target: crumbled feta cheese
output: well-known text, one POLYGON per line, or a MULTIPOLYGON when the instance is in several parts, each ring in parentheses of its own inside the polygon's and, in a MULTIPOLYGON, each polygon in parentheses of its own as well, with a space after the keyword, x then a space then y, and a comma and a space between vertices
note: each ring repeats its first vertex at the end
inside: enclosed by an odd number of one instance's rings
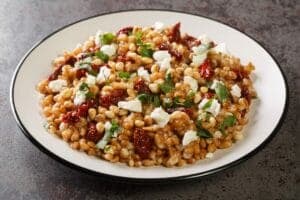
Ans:
POLYGON ((91 69, 91 65, 90 63, 92 62, 92 58, 90 57, 88 57, 75 63, 74 67, 77 69, 89 69, 87 70, 91 69))
POLYGON ((217 116, 219 114, 221 106, 216 99, 210 99, 204 98, 199 104, 199 109, 202 109, 205 105, 207 102, 211 100, 212 101, 210 106, 207 108, 205 108, 205 112, 206 111, 214 115, 215 116, 217 116))
POLYGON ((208 45, 204 44, 199 44, 201 45, 192 47, 192 51, 196 54, 201 54, 205 53, 208 49, 208 45))
POLYGON ((150 115, 152 119, 153 118, 156 121, 157 125, 162 128, 163 127, 169 122, 170 118, 169 114, 166 112, 160 107, 159 108, 155 108, 150 115))
POLYGON ((138 100, 132 100, 130 101, 119 101, 118 103, 118 107, 121 108, 131 111, 136 112, 142 112, 142 105, 140 101, 138 100))
POLYGON ((196 92, 198 89, 198 81, 195 79, 189 76, 184 76, 184 83, 189 85, 192 91, 196 92))
POLYGON ((210 158, 208 159, 213 158, 214 154, 213 156, 213 153, 210 152, 206 154, 206 158, 210 158))
POLYGON ((218 53, 229 54, 230 54, 230 53, 227 48, 225 43, 221 43, 219 44, 210 50, 213 51, 214 51, 218 53))
POLYGON ((193 141, 198 140, 196 139, 200 139, 199 138, 196 131, 190 130, 188 131, 184 134, 184 136, 182 140, 182 145, 185 146, 192 142, 193 141))
POLYGON ((154 28, 154 30, 159 31, 159 32, 163 30, 164 26, 165 25, 161 22, 157 21, 158 22, 155 22, 153 26, 154 28))
POLYGON ((161 70, 166 70, 170 68, 172 66, 170 65, 171 59, 171 55, 167 52, 169 51, 156 51, 155 53, 154 51, 153 58, 155 59, 161 70))
POLYGON ((88 74, 85 82, 90 86, 93 85, 97 84, 96 83, 96 77, 92 75, 88 74))
POLYGON ((221 138, 222 136, 222 135, 221 131, 216 131, 215 133, 214 131, 213 137, 216 138, 221 138))
POLYGON ((200 35, 198 38, 201 42, 201 44, 209 45, 212 41, 206 34, 202 34, 204 35, 200 35))
POLYGON ((105 54, 109 56, 112 56, 116 54, 116 45, 114 44, 110 44, 112 45, 103 45, 100 50, 105 54))
POLYGON ((95 44, 99 46, 100 44, 101 46, 101 42, 100 37, 103 33, 103 31, 99 30, 98 30, 95 36, 95 44))
POLYGON ((150 75, 148 71, 143 68, 145 67, 140 67, 137 71, 138 76, 139 76, 146 80, 146 81, 150 82, 150 75))
POLYGON ((97 76, 97 82, 101 83, 102 82, 106 81, 109 77, 111 73, 111 69, 105 66, 104 66, 100 68, 100 71, 98 75, 97 76))
POLYGON ((58 79, 56 80, 50 81, 48 85, 52 92, 59 92, 63 90, 65 86, 66 88, 67 84, 67 81, 65 80, 58 79))
POLYGON ((216 89, 218 83, 223 84, 223 85, 225 84, 221 81, 215 79, 214 81, 213 79, 213 83, 210 85, 210 89, 214 90, 215 89, 216 89))
POLYGON ((205 60, 207 58, 207 54, 205 51, 205 53, 193 55, 192 59, 192 63, 196 66, 198 66, 202 64, 205 60))
POLYGON ((86 98, 86 93, 85 91, 77 90, 75 94, 74 103, 75 105, 79 105, 85 102, 86 98))
POLYGON ((104 125, 105 129, 105 133, 101 140, 96 144, 97 147, 101 149, 104 149, 107 144, 109 141, 112 135, 111 136, 110 130, 112 126, 112 125, 108 120, 104 125))
POLYGON ((236 84, 232 86, 231 89, 230 93, 234 96, 239 97, 241 97, 241 88, 236 84))

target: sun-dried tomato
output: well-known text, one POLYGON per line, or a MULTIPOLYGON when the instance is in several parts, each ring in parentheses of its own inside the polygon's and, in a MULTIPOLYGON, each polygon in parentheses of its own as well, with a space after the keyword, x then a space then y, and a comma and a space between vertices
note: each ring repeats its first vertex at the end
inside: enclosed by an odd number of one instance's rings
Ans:
POLYGON ((150 154, 153 144, 153 140, 148 134, 145 130, 138 128, 137 127, 134 131, 133 135, 133 139, 135 151, 142 159, 145 159, 149 157, 149 152, 150 154))
POLYGON ((132 34, 133 28, 132 26, 128 26, 130 27, 125 27, 121 29, 117 32, 117 35, 124 34, 129 35, 131 32, 132 34))
POLYGON ((56 80, 57 79, 59 74, 61 73, 63 65, 61 65, 57 67, 54 71, 48 78, 49 81, 56 80))
POLYGON ((110 105, 115 105, 120 101, 125 99, 128 95, 126 90, 122 89, 114 89, 110 94, 102 96, 100 96, 99 100, 99 104, 104 107, 107 108, 109 108, 110 105))
POLYGON ((76 78, 78 79, 82 79, 80 78, 85 77, 87 71, 85 70, 87 69, 77 69, 76 72, 76 78))
POLYGON ((171 31, 169 37, 169 41, 171 42, 175 42, 180 43, 181 39, 180 27, 180 23, 178 23, 174 25, 171 29, 171 31))
POLYGON ((248 102, 249 104, 251 102, 252 96, 249 90, 246 86, 242 86, 241 91, 242 89, 241 94, 241 96, 245 98, 246 98, 246 99, 248 102))
POLYGON ((67 112, 67 113, 63 115, 62 120, 64 123, 65 123, 71 124, 79 122, 80 118, 77 113, 76 111, 71 111, 67 112))
POLYGON ((161 50, 168 50, 169 53, 173 56, 174 56, 177 61, 181 61, 183 56, 183 55, 178 52, 177 50, 173 50, 169 44, 167 43, 162 43, 158 48, 161 50))
POLYGON ((140 78, 134 82, 134 88, 137 92, 138 90, 138 93, 149 93, 147 94, 151 93, 151 92, 148 86, 142 78, 140 78))
POLYGON ((93 143, 97 143, 100 140, 103 135, 102 133, 101 135, 101 133, 97 131, 96 126, 97 125, 93 122, 90 122, 88 123, 87 132, 85 136, 86 139, 95 142, 93 143))
POLYGON ((213 74, 214 76, 214 71, 211 65, 211 62, 207 59, 199 66, 199 70, 201 77, 202 77, 206 79, 208 79, 212 78, 213 74))
POLYGON ((197 46, 201 44, 201 41, 192 36, 191 36, 187 34, 186 34, 182 37, 181 42, 182 44, 186 46, 190 49, 192 49, 192 47, 197 46))
POLYGON ((248 78, 249 76, 249 74, 243 69, 242 68, 238 69, 232 70, 236 73, 237 77, 235 80, 237 81, 241 81, 245 78, 248 78))
POLYGON ((75 62, 77 61, 76 57, 71 56, 65 63, 65 64, 69 65, 74 66, 75 62))
POLYGON ((160 44, 158 48, 160 49, 158 50, 169 50, 170 49, 170 45, 168 43, 164 42, 160 44))
POLYGON ((215 94, 214 93, 209 91, 209 92, 204 93, 203 96, 203 97, 207 99, 211 99, 215 94))

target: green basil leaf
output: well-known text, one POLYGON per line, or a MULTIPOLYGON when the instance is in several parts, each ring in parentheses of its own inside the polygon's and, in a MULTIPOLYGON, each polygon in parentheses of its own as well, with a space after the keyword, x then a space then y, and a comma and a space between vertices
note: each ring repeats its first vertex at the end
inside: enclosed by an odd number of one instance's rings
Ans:
POLYGON ((122 72, 118 72, 120 73, 118 74, 120 78, 128 80, 130 77, 130 73, 128 72, 120 71, 122 72))
POLYGON ((99 51, 95 53, 95 57, 96 56, 102 60, 102 61, 107 62, 109 60, 109 56, 101 51, 99 51))
POLYGON ((225 118, 220 126, 220 129, 223 133, 224 131, 227 127, 231 127, 235 125, 233 124, 235 124, 237 120, 235 116, 233 115, 229 115, 231 116, 228 116, 225 118))
POLYGON ((119 126, 117 122, 113 120, 112 119, 111 126, 110 130, 109 130, 111 134, 113 134, 117 131, 118 131, 120 127, 119 126))
POLYGON ((221 102, 224 102, 227 98, 228 100, 229 94, 229 93, 225 85, 221 84, 222 83, 217 83, 215 90, 215 91, 217 95, 217 96, 221 102))
POLYGON ((149 103, 150 102, 150 98, 151 98, 149 94, 141 93, 143 94, 140 94, 136 97, 143 103, 149 103))
POLYGON ((83 83, 79 86, 79 90, 82 91, 88 91, 89 89, 88 84, 87 83, 83 83))
POLYGON ((154 95, 152 100, 152 104, 156 107, 159 107, 161 104, 160 97, 158 95, 154 95))
POLYGON ((210 100, 206 102, 202 108, 204 110, 210 108, 212 104, 212 99, 210 99, 210 100))
POLYGON ((202 138, 212 138, 212 134, 208 131, 204 129, 198 129, 197 131, 197 135, 202 138))
POLYGON ((152 58, 153 53, 154 51, 150 48, 149 48, 146 46, 141 46, 140 51, 139 52, 142 57, 148 57, 152 58))
POLYGON ((116 36, 112 33, 107 33, 100 35, 100 40, 102 45, 111 44, 116 38, 116 36))

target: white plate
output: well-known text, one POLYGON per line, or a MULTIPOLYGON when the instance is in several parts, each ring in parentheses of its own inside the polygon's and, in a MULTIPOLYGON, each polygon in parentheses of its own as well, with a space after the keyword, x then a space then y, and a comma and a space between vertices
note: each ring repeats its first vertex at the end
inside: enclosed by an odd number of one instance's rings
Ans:
POLYGON ((28 138, 43 151, 57 160, 72 167, 100 175, 108 175, 119 180, 126 179, 144 182, 150 181, 177 180, 191 178, 205 175, 222 170, 243 160, 256 152, 278 129, 286 109, 287 99, 287 85, 279 66, 268 52, 253 39, 237 30, 217 21, 203 17, 177 12, 153 10, 137 10, 135 11, 124 11, 92 17, 69 25, 53 33, 34 46, 23 58, 16 69, 11 85, 11 106, 17 123, 28 138), (135 25, 148 26, 160 20, 169 26, 180 21, 182 26, 181 30, 195 36, 205 33, 218 43, 225 42, 232 54, 238 56, 244 64, 250 60, 256 67, 254 85, 257 91, 259 99, 252 108, 254 112, 245 130, 245 139, 238 142, 231 148, 217 151, 212 159, 208 159, 180 168, 153 167, 149 168, 130 168, 123 164, 113 164, 71 149, 64 141, 46 132, 43 126, 43 118, 40 114, 38 94, 35 89, 37 83, 51 72, 50 62, 65 49, 72 50, 77 43, 85 41, 88 37, 95 34, 97 30, 116 31, 124 26, 135 25))

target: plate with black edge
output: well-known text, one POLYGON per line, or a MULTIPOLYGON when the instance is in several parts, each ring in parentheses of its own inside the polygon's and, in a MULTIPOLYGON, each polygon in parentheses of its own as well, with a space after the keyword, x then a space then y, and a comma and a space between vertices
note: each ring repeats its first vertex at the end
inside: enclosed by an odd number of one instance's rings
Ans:
POLYGON ((288 87, 282 70, 271 54, 255 40, 240 31, 225 24, 209 18, 176 11, 158 10, 130 10, 103 14, 78 21, 62 28, 50 34, 31 48, 18 64, 11 82, 10 95, 11 105, 16 122, 27 138, 41 150, 56 160, 73 168, 92 174, 109 178, 110 180, 127 181, 142 183, 161 182, 190 179, 203 176, 217 172, 239 163, 253 155, 265 145, 279 129, 283 121, 287 106, 288 98, 288 87), (111 163, 72 149, 62 140, 46 132, 43 126, 44 120, 40 112, 39 95, 36 89, 37 82, 51 73, 51 61, 65 49, 72 50, 77 43, 83 42, 90 36, 95 34, 99 29, 107 31, 116 31, 123 27, 131 25, 150 26, 156 22, 160 21, 167 25, 171 25, 180 22, 182 31, 194 35, 206 34, 218 43, 225 42, 232 54, 240 58, 242 63, 252 62, 256 67, 255 71, 254 84, 258 97, 252 106, 249 121, 244 130, 244 139, 234 144, 231 148, 217 151, 212 159, 201 160, 194 164, 178 167, 168 168, 162 167, 132 168, 122 164, 111 163))

